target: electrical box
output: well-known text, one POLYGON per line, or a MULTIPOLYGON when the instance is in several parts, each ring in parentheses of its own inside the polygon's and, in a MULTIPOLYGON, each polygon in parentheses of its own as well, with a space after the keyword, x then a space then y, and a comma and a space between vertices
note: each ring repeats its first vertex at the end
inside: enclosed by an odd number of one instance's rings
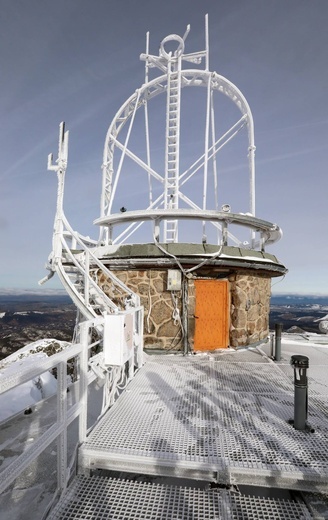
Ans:
POLYGON ((167 286, 167 290, 170 291, 180 291, 181 289, 181 271, 179 270, 168 270, 167 286))
POLYGON ((114 314, 105 316, 103 345, 104 361, 106 365, 122 366, 133 354, 133 343, 134 321, 134 313, 129 314, 115 315, 114 314))

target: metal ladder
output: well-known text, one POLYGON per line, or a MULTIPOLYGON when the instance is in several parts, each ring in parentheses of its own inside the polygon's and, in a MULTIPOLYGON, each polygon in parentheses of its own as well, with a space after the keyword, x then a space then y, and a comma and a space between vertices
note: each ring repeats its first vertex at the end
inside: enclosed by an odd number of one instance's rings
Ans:
MULTIPOLYGON (((167 111, 166 134, 166 151, 165 186, 165 209, 178 209, 178 198, 179 160, 180 117, 181 81, 181 72, 178 70, 168 74, 167 91, 167 111)), ((164 222, 164 242, 178 242, 178 220, 172 220, 164 222)))

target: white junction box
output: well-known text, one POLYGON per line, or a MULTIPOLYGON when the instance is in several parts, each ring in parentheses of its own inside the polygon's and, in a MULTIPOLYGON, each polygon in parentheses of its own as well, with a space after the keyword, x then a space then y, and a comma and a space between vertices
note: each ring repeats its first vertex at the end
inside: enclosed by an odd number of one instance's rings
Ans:
POLYGON ((106 365, 122 366, 133 354, 133 341, 134 319, 134 313, 128 313, 130 314, 114 315, 114 314, 105 316, 103 345, 104 361, 106 365))
POLYGON ((167 279, 167 290, 170 291, 177 291, 181 290, 181 271, 179 270, 168 270, 167 279))

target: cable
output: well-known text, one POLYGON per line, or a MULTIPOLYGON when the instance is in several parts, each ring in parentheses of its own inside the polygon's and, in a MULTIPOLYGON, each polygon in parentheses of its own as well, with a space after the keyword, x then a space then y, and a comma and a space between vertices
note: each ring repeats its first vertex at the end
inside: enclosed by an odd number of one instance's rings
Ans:
POLYGON ((180 326, 182 330, 182 325, 181 321, 180 312, 178 306, 178 297, 173 290, 172 292, 171 290, 171 295, 173 307, 173 311, 172 315, 173 321, 175 326, 180 325, 180 326))
POLYGON ((148 307, 147 322, 147 331, 149 335, 150 333, 150 319, 152 307, 151 292, 151 271, 148 271, 149 284, 148 289, 148 303, 149 309, 148 307))
MULTIPOLYGON (((174 259, 184 276, 188 278, 189 274, 198 269, 204 265, 210 260, 212 260, 218 257, 222 254, 223 244, 221 244, 217 252, 211 254, 197 265, 189 269, 184 269, 182 265, 178 259, 174 254, 170 253, 160 245, 154 233, 153 238, 156 247, 166 255, 174 259)), ((176 302, 175 303, 173 295, 171 292, 174 308, 172 316, 175 324, 177 319, 179 319, 181 330, 182 335, 181 340, 188 335, 186 330, 184 328, 176 302)), ((186 307, 186 302, 182 301, 182 306, 185 312, 189 311, 187 305, 186 307)), ((172 341, 173 343, 177 336, 177 333, 176 335, 172 341)), ((172 346, 170 350, 174 347, 172 346)))
POLYGON ((286 274, 284 274, 283 277, 276 282, 271 285, 271 290, 273 286, 277 285, 277 284, 282 282, 285 278, 286 274))
POLYGON ((154 244, 166 255, 169 256, 175 260, 182 273, 186 276, 190 273, 198 269, 208 262, 210 260, 212 260, 216 258, 221 255, 223 247, 223 244, 220 246, 218 251, 212 254, 211 254, 205 259, 197 265, 189 269, 185 270, 178 259, 174 254, 170 253, 160 245, 157 239, 153 233, 154 244))

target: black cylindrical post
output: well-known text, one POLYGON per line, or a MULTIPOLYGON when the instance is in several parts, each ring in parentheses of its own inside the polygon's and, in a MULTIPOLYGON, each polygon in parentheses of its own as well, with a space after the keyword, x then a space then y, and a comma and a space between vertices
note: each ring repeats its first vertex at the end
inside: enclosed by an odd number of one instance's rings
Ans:
POLYGON ((275 355, 274 357, 276 361, 280 361, 281 359, 281 336, 282 332, 283 324, 279 323, 276 323, 275 326, 275 355))
POLYGON ((306 372, 309 365, 309 359, 307 356, 299 355, 293 355, 291 358, 291 364, 294 369, 294 428, 298 430, 305 430, 307 425, 308 403, 308 384, 306 372))

